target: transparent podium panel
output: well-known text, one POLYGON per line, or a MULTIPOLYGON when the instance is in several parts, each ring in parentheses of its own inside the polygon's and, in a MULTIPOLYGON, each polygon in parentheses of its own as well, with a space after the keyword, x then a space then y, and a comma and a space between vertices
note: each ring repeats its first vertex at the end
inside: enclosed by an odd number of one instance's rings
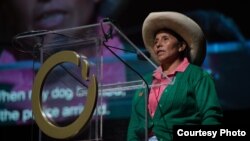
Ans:
MULTIPOLYGON (((126 140, 128 127, 131 114, 132 104, 132 100, 137 91, 144 91, 143 97, 146 102, 141 106, 145 108, 145 118, 144 127, 148 126, 147 120, 148 118, 147 110, 148 92, 150 85, 145 76, 152 73, 157 66, 149 59, 148 54, 144 53, 143 49, 137 47, 112 23, 106 22, 90 25, 67 29, 51 31, 33 31, 24 33, 16 37, 14 41, 16 47, 26 53, 32 54, 33 58, 33 70, 35 73, 35 77, 30 95, 34 122, 39 128, 38 140, 56 140, 60 139, 65 140, 126 140)), ((145 141, 147 138, 147 128, 145 128, 145 141)))

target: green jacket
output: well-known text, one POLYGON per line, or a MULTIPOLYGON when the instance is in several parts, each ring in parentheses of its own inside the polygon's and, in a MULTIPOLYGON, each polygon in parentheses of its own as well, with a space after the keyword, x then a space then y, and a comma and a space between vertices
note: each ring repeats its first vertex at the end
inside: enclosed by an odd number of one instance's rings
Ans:
MULTIPOLYGON (((194 125, 205 124, 209 125, 216 124, 220 124, 222 119, 222 110, 219 103, 216 92, 215 86, 213 80, 210 75, 201 68, 194 65, 190 64, 184 72, 178 72, 175 79, 173 84, 167 86, 162 95, 157 108, 155 114, 153 118, 147 113, 148 122, 147 122, 149 131, 151 128, 159 141, 165 141, 172 140, 173 133, 172 131, 173 125, 194 125)), ((130 141, 137 141, 142 140, 145 136, 145 94, 146 94, 144 90, 138 90, 133 99, 131 117, 128 129, 127 140, 130 141)), ((148 76, 150 77, 146 77, 146 81, 150 84, 152 83, 152 75, 148 76)))

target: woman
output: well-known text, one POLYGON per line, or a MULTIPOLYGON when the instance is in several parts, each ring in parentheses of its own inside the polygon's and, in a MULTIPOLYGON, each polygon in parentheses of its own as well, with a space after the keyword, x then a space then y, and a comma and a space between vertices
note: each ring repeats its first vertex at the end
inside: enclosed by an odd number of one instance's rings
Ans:
POLYGON ((173 128, 174 125, 192 125, 203 124, 201 125, 221 124, 222 112, 217 96, 213 80, 209 74, 201 69, 201 66, 206 54, 206 42, 202 30, 193 20, 182 14, 175 12, 153 12, 146 18, 143 24, 142 33, 144 43, 148 51, 150 52, 153 59, 159 66, 152 74, 146 77, 147 84, 153 84, 149 92, 147 104, 148 117, 146 117, 144 104, 146 99, 143 96, 143 90, 139 91, 135 95, 133 101, 131 117, 128 130, 128 141, 145 139, 154 140, 172 140, 173 128), (148 136, 145 136, 145 119, 148 119, 147 124, 148 136))

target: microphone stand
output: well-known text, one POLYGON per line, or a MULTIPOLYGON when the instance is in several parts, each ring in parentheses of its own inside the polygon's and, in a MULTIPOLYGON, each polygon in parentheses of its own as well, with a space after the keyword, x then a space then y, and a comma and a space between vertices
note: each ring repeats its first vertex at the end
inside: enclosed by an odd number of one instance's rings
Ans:
MULTIPOLYGON (((106 21, 107 19, 103 19, 105 20, 101 21, 101 25, 102 31, 104 35, 105 40, 103 41, 103 45, 117 58, 124 64, 134 72, 142 79, 146 86, 147 90, 147 94, 145 96, 145 140, 147 141, 148 139, 148 112, 147 107, 149 91, 150 91, 149 84, 147 82, 139 72, 137 71, 122 59, 112 50, 109 48, 113 48, 113 47, 106 44, 106 42, 113 37, 112 34, 113 27, 115 27, 111 21, 111 25, 108 33, 105 33, 103 25, 103 21, 106 21)), ((158 67, 149 59, 147 57, 143 52, 134 45, 131 41, 126 38, 126 36, 123 36, 133 46, 137 51, 140 54, 145 58, 156 68, 158 67)), ((116 30, 122 35, 124 35, 120 33, 119 30, 116 30)), ((110 22, 111 20, 108 19, 110 22)))

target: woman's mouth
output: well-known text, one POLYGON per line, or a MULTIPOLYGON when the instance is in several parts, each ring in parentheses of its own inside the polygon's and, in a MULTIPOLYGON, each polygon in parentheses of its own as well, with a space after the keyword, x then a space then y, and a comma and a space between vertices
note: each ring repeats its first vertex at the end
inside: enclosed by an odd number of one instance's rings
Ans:
POLYGON ((56 10, 58 11, 51 11, 42 13, 38 15, 35 19, 34 24, 34 28, 37 29, 46 29, 50 30, 55 29, 60 27, 65 19, 66 13, 65 11, 60 11, 56 10))
POLYGON ((158 50, 156 54, 158 55, 156 56, 160 56, 164 54, 165 52, 162 50, 158 50))

